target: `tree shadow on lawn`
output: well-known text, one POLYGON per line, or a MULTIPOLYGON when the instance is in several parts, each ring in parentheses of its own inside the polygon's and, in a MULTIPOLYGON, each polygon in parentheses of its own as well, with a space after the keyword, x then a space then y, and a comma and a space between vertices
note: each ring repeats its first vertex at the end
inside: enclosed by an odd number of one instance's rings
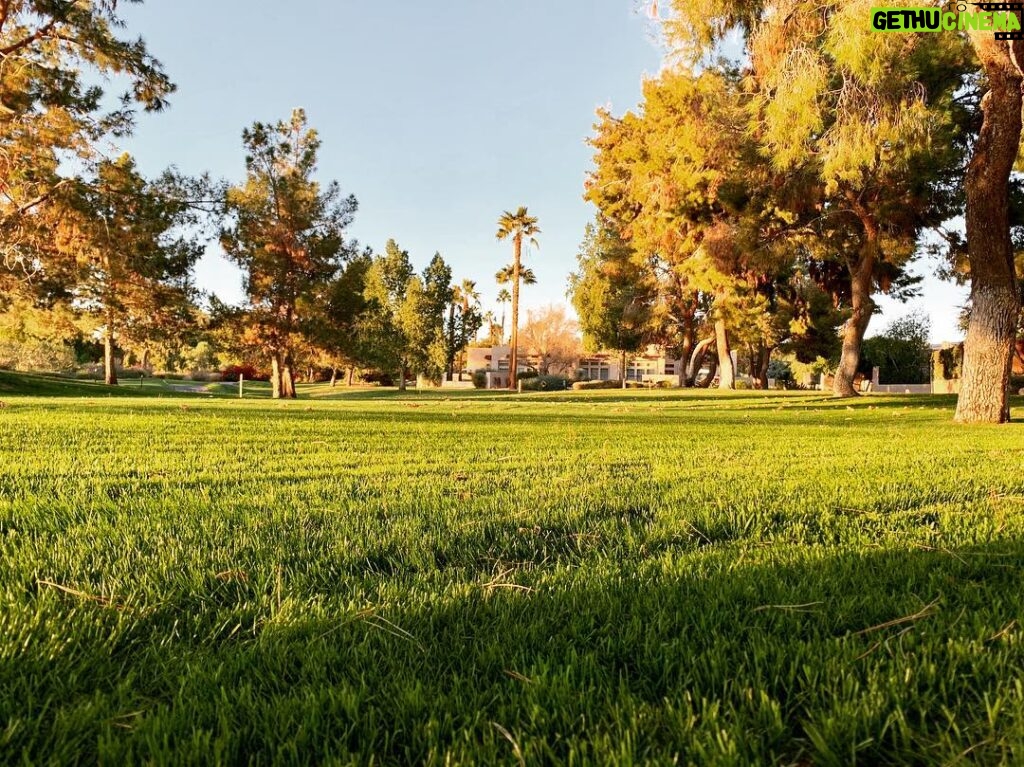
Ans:
POLYGON ((173 595, 133 614, 51 591, 35 595, 39 609, 66 608, 60 652, 29 642, 0 665, 0 680, 10 692, 0 711, 10 723, 0 738, 0 758, 39 761, 74 753, 79 760, 190 762, 316 762, 327 760, 443 764, 447 753, 454 761, 513 764, 670 762, 706 764, 934 764, 954 762, 1009 763, 1024 757, 1024 590, 1020 589, 1024 542, 1008 540, 950 551, 721 548, 659 550, 646 559, 625 559, 597 548, 582 557, 556 555, 542 564, 478 568, 479 551, 466 550, 466 571, 372 573, 340 579, 328 590, 293 591, 278 578, 209 579, 206 592, 173 595), (94 628, 87 641, 73 638, 82 626, 94 628), (387 605, 373 606, 373 594, 386 594, 387 605))

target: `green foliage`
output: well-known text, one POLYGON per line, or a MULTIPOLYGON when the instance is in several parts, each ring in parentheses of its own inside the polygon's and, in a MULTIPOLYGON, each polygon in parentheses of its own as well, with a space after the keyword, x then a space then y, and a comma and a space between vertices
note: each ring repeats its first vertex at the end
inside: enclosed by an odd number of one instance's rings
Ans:
POLYGON ((768 378, 776 381, 776 384, 785 388, 789 388, 795 381, 794 375, 791 363, 785 360, 775 359, 770 362, 768 370, 768 378))
POLYGON ((883 333, 864 342, 861 370, 869 376, 873 367, 880 368, 880 384, 920 384, 929 383, 932 351, 929 343, 930 321, 926 315, 911 314, 892 321, 883 333))
POLYGON ((207 341, 200 341, 196 346, 186 351, 184 359, 185 364, 190 371, 202 373, 207 373, 219 367, 220 363, 216 353, 211 344, 207 341))
POLYGON ((675 757, 683 764, 954 764, 968 748, 975 763, 1014 763, 1024 744, 1021 631, 1024 512, 1017 498, 1024 436, 1012 429, 949 429, 950 398, 874 398, 850 409, 813 396, 597 391, 512 399, 491 393, 412 395, 366 392, 296 406, 227 399, 34 399, 3 393, 0 459, 0 571, 4 588, 0 763, 202 763, 218 753, 225 762, 513 764, 517 747, 527 764, 641 764, 675 757), (702 439, 671 439, 682 424, 702 439))
POLYGON ((136 105, 151 111, 162 110, 174 88, 159 62, 151 56, 144 41, 124 34, 123 2, 96 0, 92 2, 64 2, 60 0, 9 0, 0 5, 0 166, 4 194, 0 203, 0 288, 24 290, 44 282, 59 286, 68 265, 61 252, 53 247, 55 230, 62 229, 66 209, 62 194, 74 180, 67 171, 96 161, 101 148, 112 140, 130 134, 136 105), (104 90, 112 82, 123 83, 128 89, 120 99, 104 90), (36 277, 31 283, 23 279, 28 273, 36 277))
POLYGON ((225 200, 229 219, 219 238, 228 257, 242 269, 248 302, 245 326, 250 343, 263 349, 279 368, 279 389, 284 396, 292 395, 285 372, 292 366, 292 352, 303 324, 298 306, 316 304, 355 251, 355 244, 345 241, 345 230, 352 222, 358 204, 353 196, 343 197, 335 181, 324 187, 314 179, 321 143, 316 131, 309 128, 304 110, 296 109, 289 120, 270 125, 258 122, 242 133, 246 154, 246 181, 228 190, 225 200))
POLYGON ((570 388, 571 381, 567 377, 556 375, 536 375, 528 378, 521 373, 518 380, 522 382, 522 390, 533 392, 558 391, 564 391, 570 388))
POLYGON ((364 356, 386 370, 414 372, 437 382, 448 367, 449 339, 446 330, 446 316, 454 298, 451 269, 439 254, 435 255, 421 277, 415 274, 408 252, 402 250, 394 240, 388 240, 384 254, 375 258, 366 276, 365 296, 367 308, 360 322, 360 331, 365 339, 363 344, 364 356))
POLYGON ((590 351, 614 350, 635 354, 654 339, 654 306, 657 294, 656 284, 644 268, 643 259, 637 259, 635 251, 613 231, 599 222, 588 225, 578 258, 578 271, 570 277, 569 295, 579 318, 585 346, 590 351))

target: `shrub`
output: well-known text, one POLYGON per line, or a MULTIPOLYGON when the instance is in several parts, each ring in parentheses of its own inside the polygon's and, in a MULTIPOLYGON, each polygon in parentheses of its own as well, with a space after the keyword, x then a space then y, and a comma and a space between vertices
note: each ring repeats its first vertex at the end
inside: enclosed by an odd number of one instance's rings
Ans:
POLYGON ((215 372, 200 370, 191 370, 186 375, 186 380, 190 380, 196 382, 201 382, 205 383, 214 382, 220 382, 224 380, 219 373, 215 372))
POLYGON ((544 376, 535 376, 527 379, 519 378, 522 383, 522 387, 523 391, 564 391, 568 389, 570 384, 570 380, 562 376, 548 375, 544 376))
POLYGON ((472 377, 473 386, 477 389, 486 389, 486 376, 488 371, 484 370, 478 370, 473 372, 472 377))
POLYGON ((397 381, 392 374, 376 370, 362 371, 360 378, 365 384, 373 384, 388 387, 397 385, 397 381))
POLYGON ((517 380, 525 381, 538 378, 541 375, 536 371, 525 371, 518 374, 517 380))
POLYGON ((579 391, 594 390, 621 389, 621 381, 585 381, 577 382, 572 386, 573 390, 579 391))
POLYGON ((245 380, 250 381, 264 381, 269 380, 269 376, 262 373, 255 366, 249 365, 231 365, 223 368, 220 372, 221 380, 225 382, 238 382, 240 376, 244 376, 245 380))
POLYGON ((776 381, 776 385, 781 385, 785 387, 795 382, 792 364, 786 360, 777 359, 770 362, 768 370, 768 378, 776 381))

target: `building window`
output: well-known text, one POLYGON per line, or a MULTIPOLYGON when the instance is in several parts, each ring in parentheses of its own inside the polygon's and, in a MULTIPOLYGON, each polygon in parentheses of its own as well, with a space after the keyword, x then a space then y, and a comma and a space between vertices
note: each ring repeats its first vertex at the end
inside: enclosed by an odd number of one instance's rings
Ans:
POLYGON ((589 380, 605 381, 610 380, 611 371, 610 366, 606 361, 595 359, 584 359, 580 361, 580 369, 584 377, 589 380))
POLYGON ((657 374, 658 366, 658 362, 653 360, 641 359, 636 359, 631 361, 627 369, 627 379, 634 381, 642 381, 644 376, 657 374))

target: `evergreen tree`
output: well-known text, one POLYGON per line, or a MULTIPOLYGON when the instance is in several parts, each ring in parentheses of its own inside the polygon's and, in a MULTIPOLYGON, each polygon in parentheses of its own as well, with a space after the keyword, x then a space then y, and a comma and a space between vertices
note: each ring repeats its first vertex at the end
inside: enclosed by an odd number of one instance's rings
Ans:
POLYGON ((296 397, 293 349, 302 319, 297 311, 302 300, 322 292, 354 252, 354 244, 345 241, 344 231, 352 222, 357 206, 354 196, 343 197, 336 181, 323 188, 315 179, 320 142, 317 132, 309 128, 304 110, 295 110, 290 120, 272 125, 257 123, 243 132, 247 176, 245 182, 228 190, 225 201, 230 223, 221 231, 221 243, 228 257, 243 270, 249 317, 256 343, 263 348, 271 363, 274 398, 296 397))

